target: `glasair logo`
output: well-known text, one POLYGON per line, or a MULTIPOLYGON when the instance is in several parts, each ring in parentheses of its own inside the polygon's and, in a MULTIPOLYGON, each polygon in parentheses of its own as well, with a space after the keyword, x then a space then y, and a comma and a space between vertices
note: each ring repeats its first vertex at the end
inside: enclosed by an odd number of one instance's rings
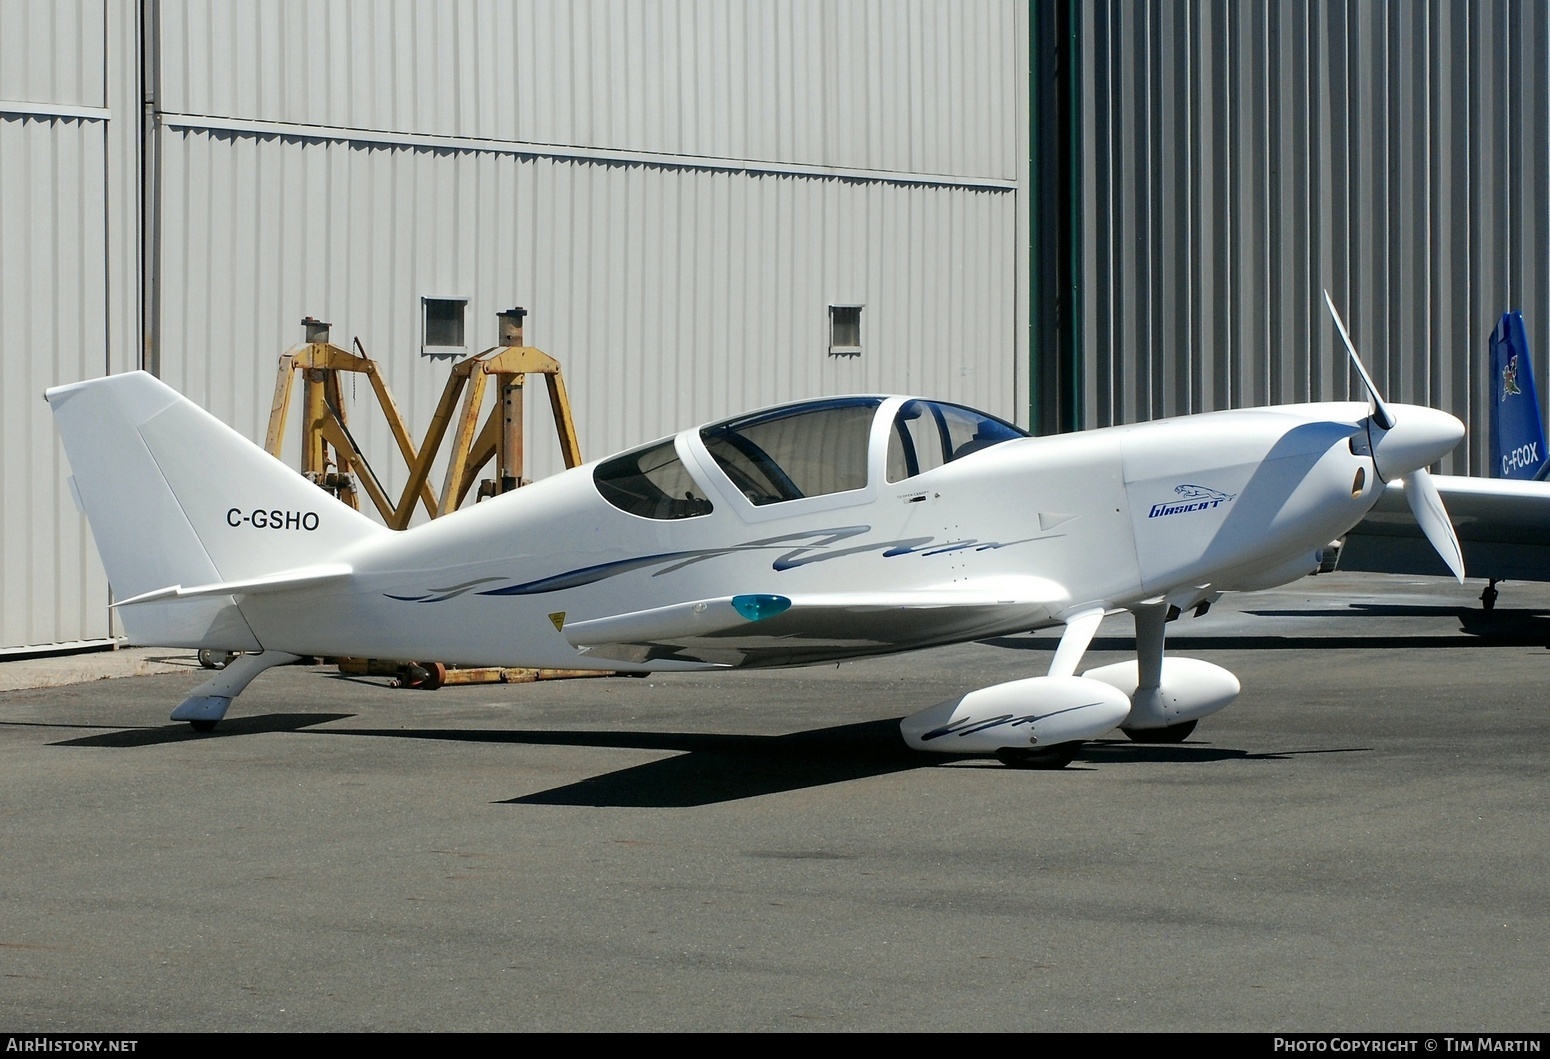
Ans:
POLYGON ((1226 493, 1194 484, 1182 484, 1174 487, 1179 500, 1152 505, 1147 518, 1155 518, 1184 513, 1213 509, 1233 500, 1237 494, 1226 493))

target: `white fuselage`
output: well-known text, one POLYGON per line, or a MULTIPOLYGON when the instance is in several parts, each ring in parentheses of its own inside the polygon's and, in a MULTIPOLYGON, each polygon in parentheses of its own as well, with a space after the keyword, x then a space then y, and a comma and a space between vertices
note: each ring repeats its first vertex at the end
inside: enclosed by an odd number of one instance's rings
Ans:
MULTIPOLYGON (((735 592, 794 596, 920 591, 1004 584, 1013 598, 1020 584, 1038 582, 1044 602, 971 622, 933 623, 927 615, 904 622, 898 641, 837 641, 829 652, 765 657, 750 664, 811 661, 971 639, 1056 623, 1071 612, 1285 582, 1314 569, 1320 547, 1361 521, 1382 487, 1370 457, 1352 451, 1364 404, 1313 405, 1225 412, 1058 436, 1009 440, 899 481, 887 481, 889 430, 903 398, 887 398, 878 408, 868 444, 866 485, 856 489, 760 506, 750 502, 710 456, 698 430, 676 436, 676 452, 711 502, 710 513, 665 522, 628 513, 604 501, 588 464, 405 532, 372 536, 337 556, 353 570, 346 579, 238 600, 242 616, 262 648, 290 653, 432 659, 461 664, 636 668, 579 653, 560 626, 735 592)), ((232 533, 304 535, 305 529, 238 526, 232 533)))
POLYGON ((71 488, 90 522, 131 643, 243 651, 229 667, 192 691, 172 714, 207 731, 258 673, 301 655, 354 656, 473 665, 650 670, 800 664, 906 650, 1064 624, 1048 673, 974 690, 906 717, 900 731, 910 747, 955 753, 993 753, 1031 767, 1060 767, 1082 741, 1116 727, 1180 738, 1239 694, 1237 677, 1208 661, 1163 657, 1166 616, 1226 592, 1280 585, 1314 569, 1325 544, 1360 522, 1386 481, 1407 475, 1412 508, 1428 538, 1461 577, 1463 559, 1426 467, 1450 450, 1465 432, 1454 417, 1424 407, 1332 404, 1235 411, 1035 439, 1008 423, 949 401, 873 396, 822 398, 751 412, 627 451, 403 532, 390 531, 333 499, 154 378, 138 371, 53 388, 46 393, 73 469, 71 488), (1135 615, 1137 660, 1076 672, 1104 614, 1123 607, 1135 615))

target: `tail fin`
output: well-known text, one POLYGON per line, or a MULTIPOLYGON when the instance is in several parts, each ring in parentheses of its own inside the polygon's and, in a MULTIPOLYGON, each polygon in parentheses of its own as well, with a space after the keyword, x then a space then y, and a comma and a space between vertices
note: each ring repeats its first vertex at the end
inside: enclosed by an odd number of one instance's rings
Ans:
POLYGON ((1491 371, 1495 389, 1491 425, 1491 477, 1530 480, 1543 479, 1550 468, 1550 463, 1535 385, 1526 330, 1520 312, 1507 312, 1502 315, 1490 338, 1491 371))
POLYGON ((276 575, 334 563, 348 546, 388 531, 330 496, 152 376, 139 371, 53 388, 46 393, 73 472, 71 487, 90 524, 112 588, 121 601, 151 595, 163 601, 127 607, 120 612, 133 642, 170 646, 256 647, 229 594, 220 592, 221 586, 277 580, 276 575), (197 606, 165 602, 179 588, 196 588, 197 606))

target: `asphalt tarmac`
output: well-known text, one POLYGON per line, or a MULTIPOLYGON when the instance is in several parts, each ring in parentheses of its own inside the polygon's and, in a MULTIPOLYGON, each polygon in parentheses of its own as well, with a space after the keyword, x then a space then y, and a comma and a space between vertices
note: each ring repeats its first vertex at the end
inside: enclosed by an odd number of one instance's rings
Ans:
MULTIPOLYGON (((1141 1030, 1529 1032, 1550 1027, 1550 707, 1550 586, 1507 584, 1494 614, 1479 610, 1479 585, 1339 573, 1228 601, 1169 627, 1169 651, 1226 665, 1242 679, 1243 696, 1178 747, 1097 740, 1066 771, 1033 772, 909 753, 896 735, 898 717, 974 687, 1044 672, 1058 637, 1053 632, 809 670, 598 679, 408 691, 310 666, 263 674, 211 735, 166 719, 199 670, 0 693, 0 1030, 122 1033, 189 1030, 1141 1030)), ((1123 660, 1129 621, 1109 619, 1084 664, 1123 660)))

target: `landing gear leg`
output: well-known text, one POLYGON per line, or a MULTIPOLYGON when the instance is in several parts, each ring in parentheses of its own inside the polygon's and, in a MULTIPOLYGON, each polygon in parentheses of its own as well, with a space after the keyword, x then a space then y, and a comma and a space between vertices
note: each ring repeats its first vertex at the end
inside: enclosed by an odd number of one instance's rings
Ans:
POLYGON ((188 720, 195 731, 208 733, 224 715, 233 700, 255 678, 266 669, 296 660, 300 656, 276 651, 265 651, 261 653, 240 655, 214 677, 195 688, 171 714, 171 720, 188 720))
MULTIPOLYGON (((1166 609, 1161 602, 1134 608, 1138 666, 1138 685, 1133 697, 1133 702, 1158 702, 1162 675, 1166 628, 1166 609)), ((1159 727, 1122 727, 1121 731, 1132 741, 1142 743, 1182 743, 1194 730, 1198 721, 1190 720, 1159 727)))
POLYGON ((1498 599, 1499 593, 1495 586, 1497 585, 1498 581, 1492 578, 1482 592, 1480 599, 1483 609, 1487 611, 1492 611, 1498 599))

